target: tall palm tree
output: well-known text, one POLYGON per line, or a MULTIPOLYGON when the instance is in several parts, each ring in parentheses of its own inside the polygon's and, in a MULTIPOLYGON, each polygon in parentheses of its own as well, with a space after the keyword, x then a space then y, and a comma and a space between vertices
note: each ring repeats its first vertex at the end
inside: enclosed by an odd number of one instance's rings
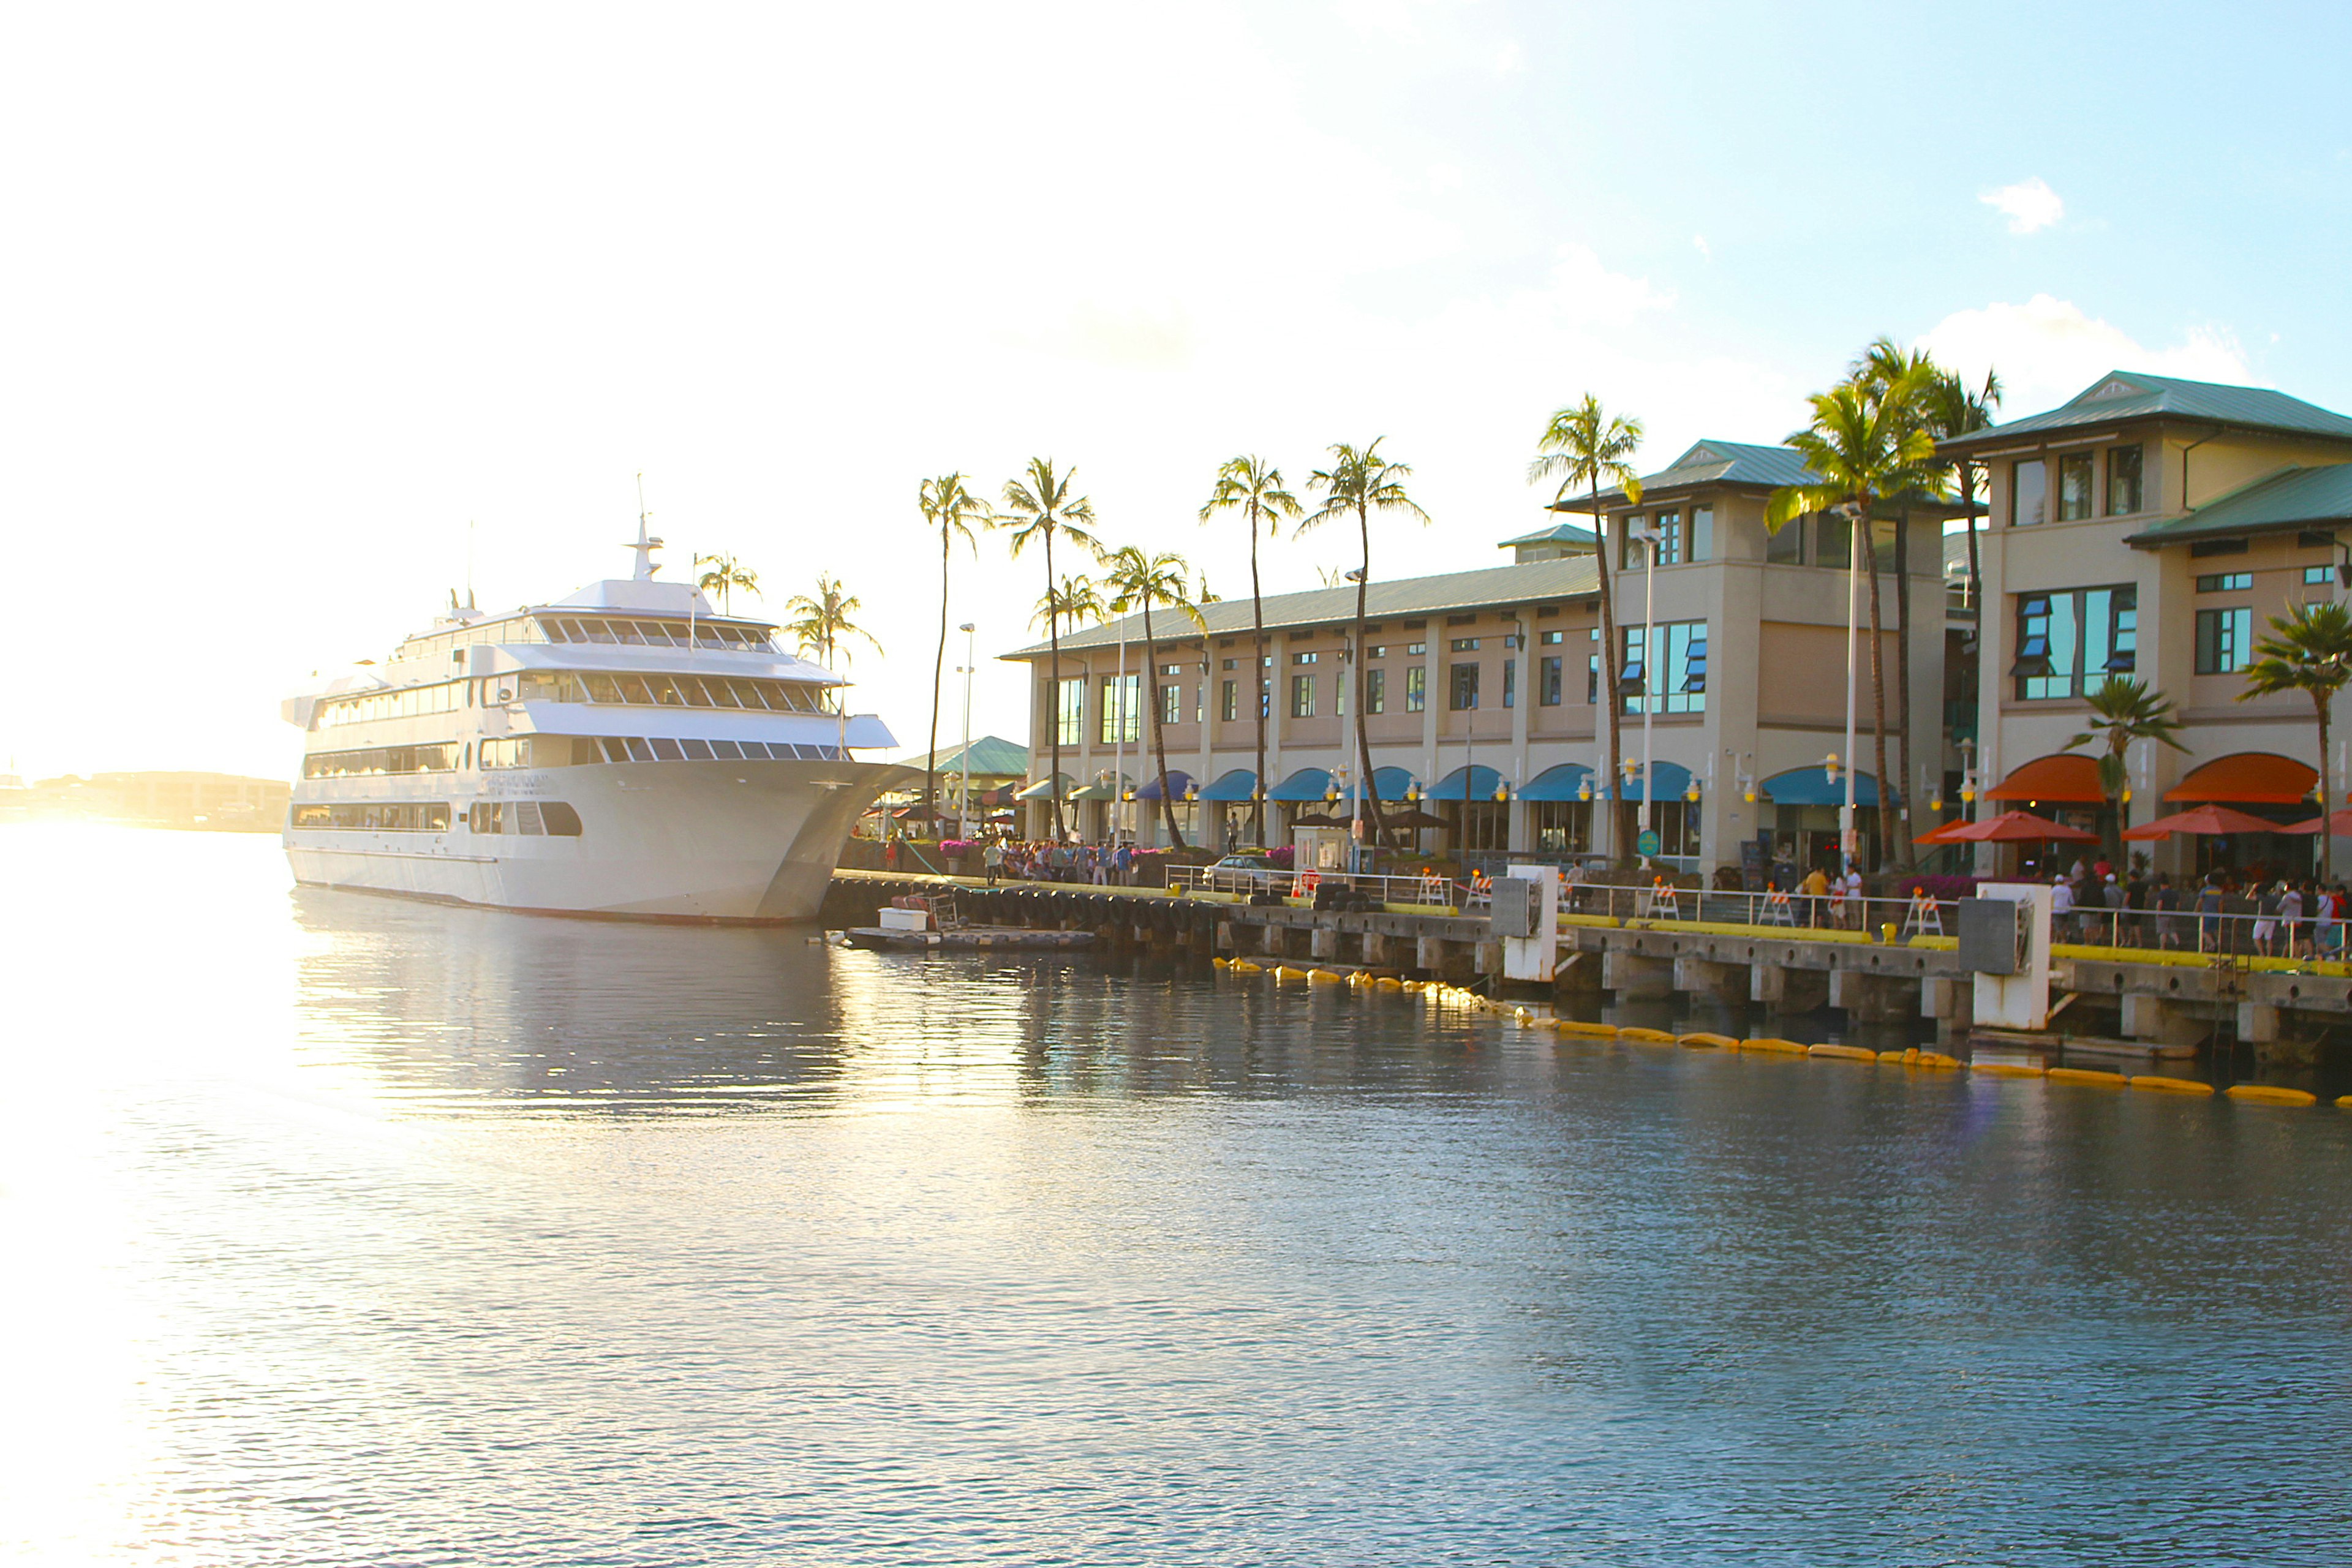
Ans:
POLYGON ((2317 727, 2323 879, 2333 882, 2332 839, 2328 823, 2333 795, 2329 764, 2328 742, 2331 701, 2352 679, 2352 610, 2338 602, 2305 604, 2290 615, 2267 616, 2272 634, 2257 642, 2252 651, 2258 657, 2245 670, 2247 685, 2239 700, 2296 689, 2307 693, 2313 700, 2317 727))
POLYGON ((729 613, 730 590, 740 589, 756 596, 759 593, 757 574, 746 567, 731 553, 721 552, 706 555, 698 554, 692 559, 695 568, 709 567, 698 578, 698 587, 707 593, 716 593, 722 614, 729 613))
MULTIPOLYGON (((1991 426, 2003 395, 1998 374, 1989 367, 1982 386, 1972 391, 1955 372, 1938 368, 1924 397, 1926 418, 1930 432, 1939 442, 1991 426)), ((1977 526, 1979 513, 1975 499, 1975 462, 1964 455, 1950 458, 1958 498, 1965 512, 1968 540, 1969 601, 1977 611, 1981 626, 1979 554, 1977 526)))
MULTIPOLYGON (((1241 510, 1248 527, 1254 629, 1251 703, 1256 722, 1252 822, 1256 846, 1266 847, 1264 801, 1269 682, 1266 671, 1266 639, 1263 623, 1258 551, 1260 531, 1277 532, 1284 518, 1297 519, 1303 510, 1286 487, 1282 472, 1259 456, 1240 456, 1228 460, 1220 469, 1211 496, 1199 513, 1204 524, 1221 509, 1241 510)), ((1206 584, 1203 580, 1202 599, 1205 603, 1206 584)))
MULTIPOLYGON (((1848 518, 1853 550, 1867 549, 1883 501, 1916 487, 1923 466, 1933 457, 1933 438, 1909 413, 1915 389, 1899 383, 1876 390, 1855 379, 1809 397, 1814 414, 1810 426, 1785 438, 1805 459, 1817 482, 1777 489, 1769 499, 1765 521, 1772 531, 1809 513, 1837 510, 1848 518)), ((1873 569, 1870 578, 1870 668, 1874 703, 1874 763, 1881 804, 1876 821, 1883 846, 1893 815, 1886 807, 1889 786, 1885 749, 1885 683, 1878 573, 1873 569)))
POLYGON ((1180 850, 1187 847, 1174 813, 1164 746, 1163 710, 1159 687, 1152 616, 1155 603, 1176 608, 1197 627, 1204 626, 1199 609, 1187 592, 1187 563, 1171 552, 1148 553, 1136 546, 1126 546, 1104 555, 1105 585, 1113 592, 1108 607, 1112 615, 1124 615, 1139 608, 1142 616, 1148 703, 1162 813, 1172 846, 1180 850))
MULTIPOLYGON (((1065 574, 1057 585, 1052 584, 1034 607, 1030 625, 1050 628, 1058 625, 1099 622, 1108 617, 1107 605, 1096 584, 1084 574, 1065 574)), ((1049 795, 1054 803, 1057 840, 1062 829, 1060 747, 1059 678, 1050 694, 1054 700, 1047 721, 1055 738, 1049 795)))
POLYGON ((2093 719, 2089 729, 2067 741, 2067 750, 2099 742, 2104 746, 2098 759, 2098 775, 2108 809, 2105 837, 2107 858, 2116 864, 2122 864, 2123 803, 2126 786, 2126 751, 2133 742, 2147 738, 2185 752, 2175 732, 2183 726, 2169 699, 2156 695, 2141 679, 2111 674, 2087 695, 2093 719))
POLYGON ((1624 493, 1630 505, 1640 503, 1641 480, 1630 463, 1644 435, 1639 418, 1606 415, 1596 396, 1588 393, 1580 405, 1557 411, 1538 443, 1540 455, 1529 463, 1528 483, 1558 477, 1555 502, 1567 500, 1571 488, 1585 488, 1595 528, 1598 589, 1603 637, 1602 669, 1606 700, 1604 797, 1613 803, 1611 844, 1619 859, 1628 858, 1634 841, 1633 804, 1624 799, 1619 766, 1622 660, 1613 605, 1607 526, 1598 502, 1603 483, 1624 493))
POLYGON ((1361 565, 1356 575, 1356 608, 1350 655, 1360 787, 1377 837, 1384 828, 1380 798, 1369 750, 1364 648, 1368 586, 1370 575, 1369 516, 1371 510, 1404 512, 1428 524, 1427 513, 1410 498, 1403 482, 1412 473, 1409 466, 1380 456, 1381 437, 1360 448, 1343 443, 1331 446, 1331 467, 1312 473, 1309 487, 1326 492, 1323 505, 1297 525, 1301 532, 1331 520, 1353 515, 1359 524, 1361 565))
POLYGON ((986 527, 992 514, 986 504, 970 492, 960 471, 920 481, 918 504, 928 524, 939 531, 941 547, 941 587, 939 637, 935 658, 934 679, 922 805, 926 825, 936 824, 937 744, 944 658, 949 626, 949 574, 952 545, 960 536, 968 547, 976 548, 973 526, 986 527))
MULTIPOLYGON (((1913 487, 1896 496, 1896 521, 1892 563, 1895 585, 1897 776, 1905 784, 1891 806, 1882 802, 1882 810, 1894 810, 1902 828, 1892 836, 1896 851, 1907 866, 1916 858, 1911 833, 1912 766, 1910 549, 1912 503, 1928 499, 1934 488, 1934 470, 1923 466, 1913 487)), ((1934 431, 1928 418, 1934 384, 1943 372, 1923 350, 1906 351, 1890 338, 1883 336, 1873 342, 1851 367, 1850 374, 1876 398, 1895 400, 1895 415, 1903 422, 1934 431)), ((1874 537, 1869 558, 1875 595, 1879 563, 1874 537)))
MULTIPOLYGON (((1073 494, 1075 469, 1057 475, 1051 458, 1032 458, 1022 477, 1008 482, 1003 490, 1006 514, 996 521, 1012 531, 1011 553, 1015 559, 1032 540, 1042 542, 1048 592, 1041 602, 1045 616, 1051 647, 1051 689, 1057 700, 1062 677, 1059 658, 1059 627, 1066 616, 1055 608, 1054 544, 1056 534, 1098 555, 1099 550, 1090 530, 1096 520, 1088 499, 1073 494)), ((1061 752, 1058 702, 1050 708, 1051 777, 1059 778, 1061 752)), ((1056 840, 1065 836, 1062 803, 1056 790, 1053 804, 1056 840)))

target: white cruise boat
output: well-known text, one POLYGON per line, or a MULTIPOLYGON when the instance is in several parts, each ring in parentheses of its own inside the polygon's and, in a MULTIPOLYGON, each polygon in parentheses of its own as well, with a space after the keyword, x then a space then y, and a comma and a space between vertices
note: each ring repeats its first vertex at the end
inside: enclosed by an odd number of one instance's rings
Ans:
POLYGON ((777 648, 772 625, 719 615, 693 587, 654 579, 653 541, 640 530, 635 578, 600 581, 557 603, 492 616, 459 607, 402 644, 388 661, 286 701, 283 716, 308 732, 301 777, 294 785, 284 843, 298 881, 526 911, 694 921, 786 921, 814 917, 846 835, 877 793, 908 774, 897 764, 856 761, 854 752, 897 744, 878 717, 842 711, 840 677, 777 648))

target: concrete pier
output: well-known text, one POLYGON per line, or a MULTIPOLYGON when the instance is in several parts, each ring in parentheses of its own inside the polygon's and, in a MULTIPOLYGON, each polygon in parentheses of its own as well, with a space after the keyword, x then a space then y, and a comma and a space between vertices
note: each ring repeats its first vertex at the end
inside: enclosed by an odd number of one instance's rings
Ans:
MULTIPOLYGON (((845 870, 835 872, 823 916, 828 925, 866 924, 893 896, 951 890, 967 918, 989 923, 1095 931, 1107 946, 1207 957, 1226 954, 1503 987, 1503 945, 1486 913, 1433 912, 1416 907, 1318 910, 1301 902, 1252 903, 1223 895, 1024 881, 988 889, 975 879, 845 870)), ((1942 1038, 1966 1039, 1972 1026, 1974 975, 1960 965, 1955 942, 1935 937, 1888 945, 1842 932, 1572 916, 1559 924, 1553 993, 1650 1000, 1686 994, 1761 1005, 1784 1015, 1836 1006, 1857 1022, 1934 1021, 1942 1038)), ((2332 1026, 2352 1034, 2352 975, 2254 969, 2242 963, 2144 960, 2107 950, 2055 950, 2050 995, 2073 1029, 2097 1018, 2122 1038, 2179 1050, 2219 1038, 2251 1044, 2265 1060, 2306 1061, 2332 1026)))

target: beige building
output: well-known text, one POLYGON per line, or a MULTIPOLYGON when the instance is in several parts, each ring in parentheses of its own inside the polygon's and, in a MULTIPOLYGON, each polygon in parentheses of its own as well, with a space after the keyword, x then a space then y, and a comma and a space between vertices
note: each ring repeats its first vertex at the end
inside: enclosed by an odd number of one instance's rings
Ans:
MULTIPOLYGON (((1638 507, 1612 493, 1600 498, 1616 583, 1621 659, 1629 685, 1615 769, 1600 753, 1601 636, 1591 531, 1566 521, 1506 542, 1513 565, 1371 584, 1365 642, 1370 741, 1383 800, 1407 799, 1445 822, 1426 847, 1556 856, 1610 851, 1603 800, 1612 771, 1642 799, 1645 719, 1657 802, 1643 804, 1668 859, 1687 869, 1741 863, 1743 840, 1803 858, 1832 848, 1842 785, 1822 764, 1846 748, 1846 532, 1836 518, 1809 517, 1773 536, 1762 521, 1770 491, 1810 477, 1789 448, 1705 440, 1645 481, 1638 507)), ((1269 596, 1265 664, 1253 673, 1248 600, 1208 605, 1205 633, 1164 612, 1148 655, 1139 617, 1066 633, 1058 672, 1043 643, 1009 655, 1034 667, 1028 834, 1050 831, 1048 790, 1059 787, 1076 830, 1093 839, 1124 829, 1154 842, 1156 783, 1143 672, 1156 670, 1172 788, 1190 838, 1228 842, 1263 787, 1273 813, 1271 844, 1301 815, 1345 815, 1356 763, 1348 703, 1353 587, 1269 596), (1268 710, 1265 779, 1255 775, 1252 700, 1268 710), (1053 724, 1060 731, 1064 778, 1048 784, 1053 724)), ((1947 626, 1940 508, 1911 521, 1913 771, 1928 788, 1956 763, 1940 742, 1947 626)), ((1890 729, 1895 721, 1895 587, 1885 586, 1890 729)), ((1863 757, 1870 754, 1867 646, 1857 668, 1863 757)), ((1864 767, 1858 799, 1874 808, 1876 784, 1864 767)))
MULTIPOLYGON (((1993 807, 2026 806, 2091 826, 2102 799, 2088 753, 2065 751, 2087 716, 2084 696, 2109 673, 2136 674, 2179 706, 2187 754, 2143 742, 2127 757, 2133 823, 2211 801, 2284 822, 2315 816, 2315 727, 2309 700, 2296 696, 2242 701, 2243 668, 2269 616, 2341 595, 2336 570, 2352 541, 2352 420, 2279 393, 2115 372, 2058 408, 1948 442, 1943 450, 1979 461, 1990 474, 1990 523, 1981 544, 1986 622, 1979 696, 1978 770, 1993 807)), ((2199 855, 2239 862, 2301 859, 2310 841, 2262 836, 2254 843, 2161 841, 2155 863, 2173 871, 2195 869, 2199 855)))

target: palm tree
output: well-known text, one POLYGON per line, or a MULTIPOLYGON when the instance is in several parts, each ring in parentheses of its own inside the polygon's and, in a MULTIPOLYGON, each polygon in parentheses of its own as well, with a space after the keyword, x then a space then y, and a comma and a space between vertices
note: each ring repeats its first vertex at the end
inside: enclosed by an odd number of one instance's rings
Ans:
MULTIPOLYGON (((1882 388, 1853 379, 1809 398, 1814 413, 1811 426, 1785 438, 1804 458, 1817 482, 1777 489, 1767 502, 1766 523, 1772 531, 1808 513, 1837 510, 1847 515, 1853 550, 1867 548, 1882 500, 1916 488, 1922 468, 1933 457, 1933 438, 1910 413, 1916 394, 1906 374, 1882 388)), ((1874 762, 1881 803, 1877 822, 1882 845, 1889 826, 1881 611, 1878 573, 1870 572, 1870 667, 1874 702, 1874 762)))
POLYGON ((2174 736, 2184 723, 2175 713, 2171 700, 2156 695, 2144 680, 2113 673, 2087 695, 2093 717, 2091 727, 2065 742, 2068 750, 2101 741, 2105 747, 2098 759, 2098 775, 2108 809, 2105 845, 2110 861, 2121 865, 2122 813, 2126 785, 2126 750, 2135 740, 2154 739, 2177 750, 2187 751, 2174 736))
POLYGON ((939 531, 941 542, 941 589, 939 639, 935 658, 934 679, 922 806, 926 825, 936 824, 937 745, 944 657, 949 627, 949 572, 952 544, 960 535, 968 547, 975 547, 973 525, 986 526, 991 517, 987 505, 970 492, 960 471, 921 481, 919 490, 919 506, 929 524, 939 531))
MULTIPOLYGON (((1266 641, 1263 622, 1258 550, 1260 531, 1277 532, 1284 517, 1297 519, 1303 509, 1286 487, 1282 472, 1259 456, 1243 456, 1231 458, 1220 469, 1211 498, 1201 509, 1200 520, 1206 524, 1220 509, 1239 509, 1248 524, 1253 607, 1254 651, 1251 703, 1255 718, 1255 766, 1252 809, 1253 829, 1257 847, 1265 847, 1264 797, 1267 716, 1266 641)), ((1200 602, 1206 601, 1205 579, 1200 602)))
POLYGON ((1187 594, 1187 563, 1172 552, 1150 553, 1131 545, 1109 552, 1103 559, 1107 587, 1112 590, 1109 613, 1121 616, 1139 608, 1142 615, 1148 701, 1162 813, 1173 847, 1181 851, 1187 845, 1176 820, 1169 783, 1152 619, 1155 602, 1179 609, 1196 627, 1204 626, 1199 609, 1187 594))
POLYGON ((1595 528, 1598 593, 1603 636, 1602 672, 1606 689, 1604 797, 1613 802, 1611 847, 1621 859, 1628 858, 1634 840, 1633 804, 1624 800, 1618 762, 1622 668, 1608 552, 1608 531, 1598 502, 1602 483, 1623 491, 1630 505, 1640 503, 1642 482, 1629 463, 1644 436, 1640 419, 1606 415, 1595 395, 1587 394, 1580 405, 1556 411, 1539 440, 1539 456, 1529 463, 1528 483, 1558 476, 1555 503, 1566 500, 1572 487, 1585 488, 1595 528))
POLYGON ((745 567, 730 553, 722 552, 707 555, 698 554, 692 559, 695 568, 710 567, 698 579, 698 587, 704 592, 717 594, 722 614, 729 613, 730 590, 739 589, 756 595, 759 592, 757 574, 745 567))
MULTIPOLYGON (((1939 442, 1991 426, 2003 395, 1997 374, 1989 368, 1982 386, 1972 392, 1956 373, 1937 368, 1926 394, 1923 405, 1928 429, 1939 442)), ((1981 625, 1979 558, 1977 528, 1978 511, 1974 496, 1975 465, 1971 458, 1960 454, 1950 458, 1958 498, 1965 511, 1968 538, 1969 603, 1977 609, 1981 625)))
POLYGON ((2238 700, 2294 690, 2307 692, 2313 700, 2317 726, 2323 879, 2333 882, 2331 811, 2332 787, 2327 752, 2331 701, 2352 679, 2352 609, 2335 602, 2305 604, 2290 615, 2267 617, 2273 634, 2255 643, 2255 661, 2246 668, 2247 689, 2238 700))
MULTIPOLYGON (((1906 866, 1916 858, 1911 837, 1912 765, 1910 552, 1912 502, 1928 498, 1934 473, 1923 467, 1915 485, 1899 496, 1892 563, 1895 584, 1897 777, 1906 784, 1891 805, 1903 827, 1892 839, 1906 866)), ((1870 345, 1850 369, 1851 377, 1869 388, 1874 397, 1897 400, 1896 415, 1904 422, 1934 431, 1927 416, 1935 381, 1944 374, 1922 350, 1906 351, 1884 335, 1870 345)), ((1875 595, 1879 563, 1874 538, 1869 558, 1875 595)))
POLYGON ((799 647, 814 655, 816 662, 832 668, 837 654, 844 666, 847 663, 846 639, 863 637, 877 654, 883 651, 877 640, 850 618, 863 608, 859 597, 845 594, 840 583, 827 574, 819 574, 814 595, 796 595, 786 604, 787 621, 783 629, 794 637, 799 647))
MULTIPOLYGON (((1012 530, 1011 552, 1015 559, 1032 540, 1042 542, 1048 590, 1040 605, 1046 620, 1051 647, 1051 687, 1057 697, 1062 676, 1059 659, 1059 627, 1066 615, 1056 607, 1054 542, 1057 532, 1070 542, 1100 553, 1090 530, 1095 519, 1088 499, 1072 494, 1076 469, 1057 476, 1051 459, 1032 458, 1023 478, 1007 482, 1003 493, 1007 515, 995 521, 1012 530)), ((1060 777, 1060 717, 1057 704, 1049 708, 1051 778, 1060 777)), ((1064 836, 1064 815, 1058 790, 1053 801, 1056 841, 1064 836)))
POLYGON ((1356 609, 1349 660, 1361 796, 1369 810, 1376 837, 1383 829, 1380 798, 1370 753, 1366 708, 1364 642, 1369 577, 1369 515, 1371 510, 1402 511, 1428 524, 1428 515, 1407 493, 1403 482, 1412 472, 1408 465, 1383 458, 1378 451, 1381 437, 1360 449, 1344 442, 1331 446, 1332 466, 1311 474, 1310 487, 1326 492, 1324 504, 1297 525, 1300 533, 1329 520, 1353 514, 1359 524, 1361 565, 1356 574, 1356 609))

